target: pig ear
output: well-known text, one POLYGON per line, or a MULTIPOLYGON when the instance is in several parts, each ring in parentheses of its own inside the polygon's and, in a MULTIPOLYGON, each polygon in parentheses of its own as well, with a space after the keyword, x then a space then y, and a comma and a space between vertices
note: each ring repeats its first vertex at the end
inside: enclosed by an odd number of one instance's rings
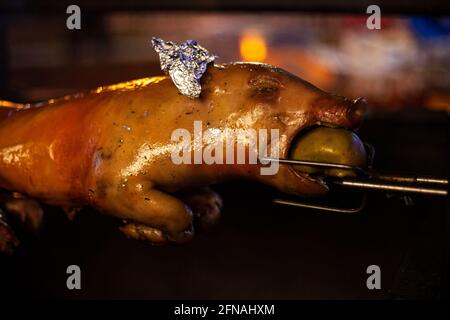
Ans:
POLYGON ((367 102, 364 98, 360 98, 352 100, 339 96, 330 96, 329 97, 321 98, 316 101, 314 105, 314 111, 316 115, 316 121, 350 129, 357 129, 362 124, 367 106, 367 102))

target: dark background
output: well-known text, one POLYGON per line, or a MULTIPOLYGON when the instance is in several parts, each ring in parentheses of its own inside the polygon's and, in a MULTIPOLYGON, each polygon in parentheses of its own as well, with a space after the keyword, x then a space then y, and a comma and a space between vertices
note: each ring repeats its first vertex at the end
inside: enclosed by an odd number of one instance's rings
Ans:
MULTIPOLYGON (((413 206, 406 206, 403 197, 370 192, 367 205, 362 213, 354 215, 333 214, 275 205, 269 201, 278 194, 269 188, 246 182, 234 182, 214 187, 223 196, 225 205, 222 220, 216 228, 207 234, 201 234, 191 243, 181 246, 154 247, 126 239, 117 229, 118 222, 88 209, 81 211, 71 223, 60 209, 47 207, 43 229, 37 236, 21 233, 22 243, 13 256, 0 256, 0 296, 28 298, 100 299, 402 299, 415 298, 436 299, 449 297, 449 240, 448 197, 413 196, 413 206), (82 273, 82 291, 69 291, 66 287, 66 267, 72 264, 80 265, 82 273), (368 290, 366 286, 366 268, 373 264, 381 266, 382 290, 368 290)), ((366 2, 346 1, 251 1, 244 4, 237 1, 201 1, 194 5, 179 1, 165 1, 156 5, 146 1, 109 1, 107 5, 96 1, 77 1, 86 19, 80 33, 75 34, 54 28, 65 21, 64 2, 6 1, 1 4, 0 37, 0 91, 2 98, 24 101, 37 101, 99 85, 159 73, 155 56, 147 61, 127 59, 102 63, 110 54, 108 39, 114 39, 114 32, 97 22, 114 12, 136 11, 143 14, 184 15, 186 9, 194 11, 194 19, 208 14, 223 15, 232 18, 242 10, 248 14, 254 10, 282 16, 288 10, 293 15, 316 17, 321 14, 365 13, 366 2), (50 66, 32 57, 37 54, 27 41, 33 38, 52 54, 49 58, 66 62, 50 66), (53 51, 55 41, 74 49, 81 42, 84 49, 72 54, 66 51, 53 51), (93 57, 90 61, 79 62, 80 58, 93 57), (21 52, 22 56, 12 56, 13 52, 21 52)), ((375 167, 385 172, 448 177, 449 123, 448 110, 427 107, 424 97, 411 100, 393 100, 381 107, 374 104, 359 135, 376 148, 375 167)), ((383 12, 403 15, 448 16, 448 4, 443 1, 404 1, 388 2, 379 2, 383 12)), ((341 200, 349 205, 353 205, 358 194, 346 193, 341 200)), ((220 50, 231 58, 240 59, 233 51, 220 50)), ((443 88, 432 85, 427 89, 441 93, 443 88)), ((444 64, 441 74, 448 78, 448 70, 444 64)))

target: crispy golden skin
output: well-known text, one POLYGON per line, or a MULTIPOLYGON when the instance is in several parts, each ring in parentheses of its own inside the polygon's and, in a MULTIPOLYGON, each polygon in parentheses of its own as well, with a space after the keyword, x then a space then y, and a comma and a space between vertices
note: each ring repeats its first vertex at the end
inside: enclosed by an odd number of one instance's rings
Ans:
POLYGON ((296 172, 287 166, 281 166, 277 174, 272 176, 260 176, 260 164, 175 165, 171 160, 171 152, 174 146, 170 136, 176 128, 185 128, 192 131, 194 120, 201 120, 204 128, 257 129, 280 129, 280 157, 287 157, 292 140, 303 129, 316 124, 327 123, 350 129, 359 126, 363 116, 363 102, 359 100, 352 101, 325 93, 306 82, 280 69, 265 65, 237 63, 223 66, 209 66, 203 79, 201 96, 197 100, 180 95, 168 77, 148 78, 100 88, 91 92, 48 102, 22 110, 9 107, 12 112, 0 122, 0 188, 17 192, 46 203, 68 207, 90 205, 105 213, 124 219, 130 223, 122 229, 130 237, 149 240, 156 243, 187 241, 192 237, 193 206, 197 211, 208 210, 207 217, 215 217, 220 209, 220 198, 211 191, 201 191, 211 201, 202 206, 195 195, 181 199, 172 193, 202 187, 227 179, 254 179, 273 186, 287 193, 308 196, 323 194, 328 189, 319 182, 296 172))

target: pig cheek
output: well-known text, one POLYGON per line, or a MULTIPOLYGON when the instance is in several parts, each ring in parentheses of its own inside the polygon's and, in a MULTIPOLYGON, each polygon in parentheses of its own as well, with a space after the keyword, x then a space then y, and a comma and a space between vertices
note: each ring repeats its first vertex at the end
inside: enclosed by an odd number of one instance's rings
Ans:
POLYGON ((245 107, 246 111, 251 113, 253 118, 254 122, 260 122, 263 127, 267 129, 278 128, 277 124, 279 123, 277 116, 280 112, 279 105, 280 107, 280 97, 278 93, 273 91, 259 91, 256 89, 252 89, 247 95, 244 102, 245 107))

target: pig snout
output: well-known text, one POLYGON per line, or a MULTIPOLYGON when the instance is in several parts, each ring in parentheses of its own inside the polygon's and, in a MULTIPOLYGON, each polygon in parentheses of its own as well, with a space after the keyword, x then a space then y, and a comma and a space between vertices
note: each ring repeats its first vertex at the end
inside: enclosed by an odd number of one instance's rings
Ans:
POLYGON ((358 129, 362 124, 367 108, 367 101, 363 98, 359 98, 352 100, 339 96, 333 96, 331 95, 324 98, 319 99, 314 106, 316 111, 315 116, 316 121, 328 124, 353 130, 358 129))

